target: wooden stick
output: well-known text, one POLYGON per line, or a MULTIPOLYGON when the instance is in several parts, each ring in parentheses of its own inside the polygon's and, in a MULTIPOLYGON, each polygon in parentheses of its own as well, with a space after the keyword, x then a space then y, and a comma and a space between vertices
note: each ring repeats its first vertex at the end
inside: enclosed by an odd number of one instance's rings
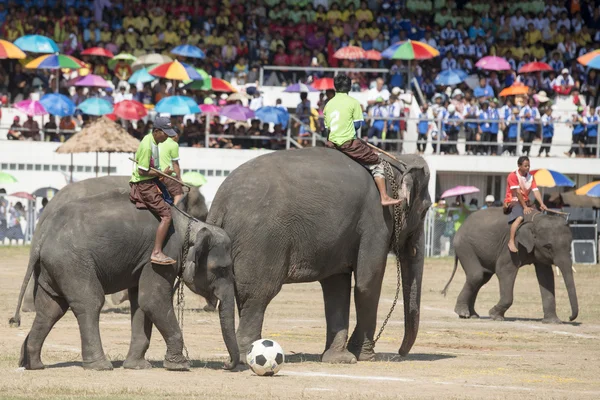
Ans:
POLYGON ((548 209, 545 211, 552 213, 562 215, 569 215, 569 213, 562 212, 549 209, 548 209))
POLYGON ((399 162, 402 162, 389 153, 371 144, 367 141, 365 141, 361 139, 366 145, 379 152, 399 162))
MULTIPOLYGON (((181 181, 176 178, 166 174, 159 170, 152 167, 149 169, 157 173, 161 176, 171 179, 182 185, 187 187, 191 189, 195 187, 181 181)), ((129 159, 137 164, 139 164, 136 160, 130 157, 129 159)))

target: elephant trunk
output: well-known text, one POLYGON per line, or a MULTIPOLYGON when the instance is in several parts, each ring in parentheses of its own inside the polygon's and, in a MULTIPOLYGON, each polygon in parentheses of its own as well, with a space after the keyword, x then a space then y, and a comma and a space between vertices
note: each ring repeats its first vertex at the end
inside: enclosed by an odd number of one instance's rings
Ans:
POLYGON ((399 350, 400 355, 405 356, 409 353, 416 339, 419 327, 420 316, 421 289, 424 260, 422 251, 424 246, 422 231, 417 233, 420 239, 416 241, 410 240, 405 247, 405 254, 400 256, 404 306, 405 330, 403 341, 399 350))
POLYGON ((222 334, 226 346, 230 356, 230 362, 225 363, 225 369, 230 370, 234 369, 239 362, 240 358, 238 345, 235 332, 235 297, 233 284, 231 281, 220 285, 215 292, 215 294, 219 300, 219 316, 222 334))
POLYGON ((578 303, 575 285, 573 273, 572 268, 572 260, 565 261, 567 262, 562 262, 558 265, 561 271, 570 301, 572 312, 569 318, 570 321, 574 321, 578 315, 578 303))

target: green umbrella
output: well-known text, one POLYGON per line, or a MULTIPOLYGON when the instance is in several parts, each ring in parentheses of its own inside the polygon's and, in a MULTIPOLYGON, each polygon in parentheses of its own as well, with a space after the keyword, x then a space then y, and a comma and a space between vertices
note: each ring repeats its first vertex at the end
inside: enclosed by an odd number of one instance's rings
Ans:
POLYGON ((207 182, 206 178, 202 174, 198 172, 191 171, 183 174, 182 177, 183 182, 184 182, 196 187, 199 187, 203 185, 207 182))
POLYGON ((121 53, 119 54, 108 61, 108 65, 110 69, 114 69, 114 68, 118 61, 124 61, 130 64, 132 64, 137 58, 131 54, 125 53, 121 53))
POLYGON ((185 89, 196 90, 203 90, 207 91, 212 89, 211 76, 207 72, 199 68, 195 68, 202 78, 202 80, 190 80, 182 82, 187 85, 185 89))
POLYGON ((0 171, 0 184, 12 183, 16 183, 17 181, 17 179, 13 176, 5 172, 0 171))

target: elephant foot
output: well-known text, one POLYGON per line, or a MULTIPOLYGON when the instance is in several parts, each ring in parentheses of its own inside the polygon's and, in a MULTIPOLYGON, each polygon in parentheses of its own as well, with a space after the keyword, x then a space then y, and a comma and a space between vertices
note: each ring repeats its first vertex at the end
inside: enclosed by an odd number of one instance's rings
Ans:
POLYGON ((168 358, 170 359, 165 358, 163 365, 165 369, 172 371, 189 371, 190 367, 190 362, 182 355, 175 356, 168 358))
POLYGON ((321 361, 325 363, 333 363, 354 364, 358 361, 354 354, 350 353, 349 351, 345 349, 340 351, 336 350, 330 348, 329 350, 325 351, 322 355, 321 361))
POLYGON ((491 318, 492 319, 496 321, 503 321, 505 320, 503 311, 501 314, 495 307, 491 309, 490 308, 489 315, 491 318))
POLYGON ((481 318, 480 317, 479 314, 474 311, 472 311, 471 314, 470 318, 477 319, 481 318))
POLYGON ((40 361, 34 362, 29 361, 31 362, 25 363, 20 363, 19 367, 22 367, 26 369, 27 370, 41 370, 45 369, 45 365, 40 361))
POLYGON ((206 312, 214 312, 216 311, 216 307, 212 305, 208 304, 204 306, 203 311, 206 312))
POLYGON ((351 340, 348 346, 348 350, 356 357, 358 361, 371 361, 375 359, 376 354, 374 350, 374 343, 368 340, 361 345, 354 345, 351 340))
POLYGON ((563 324, 563 323, 557 316, 553 316, 553 317, 544 318, 542 319, 542 323, 547 324, 563 324))
POLYGON ((105 358, 100 360, 92 362, 86 362, 84 361, 82 365, 85 370, 107 371, 109 371, 113 370, 113 366, 111 362, 105 358))
POLYGON ((153 368, 151 363, 144 359, 126 359, 123 364, 123 368, 127 369, 140 370, 149 369, 153 368))
POLYGON ((457 304, 455 307, 455 312, 460 318, 465 319, 471 318, 471 314, 467 305, 461 305, 457 304))

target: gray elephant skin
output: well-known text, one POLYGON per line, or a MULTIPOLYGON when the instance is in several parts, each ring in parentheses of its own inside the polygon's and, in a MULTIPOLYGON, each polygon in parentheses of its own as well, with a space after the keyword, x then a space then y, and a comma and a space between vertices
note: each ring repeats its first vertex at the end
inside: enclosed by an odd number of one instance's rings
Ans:
MULTIPOLYGON (((388 253, 395 239, 393 209, 381 207, 379 193, 368 170, 340 152, 324 148, 311 148, 269 154, 255 158, 233 171, 219 188, 208 214, 207 222, 223 228, 231 238, 239 323, 237 334, 240 353, 244 354, 253 341, 260 339, 266 307, 285 284, 319 281, 323 292, 327 327, 325 349, 321 361, 350 363, 373 358, 377 310, 388 253), (354 289, 357 323, 348 343, 349 316, 352 273, 355 279, 354 289)), ((405 317, 405 334, 399 353, 405 356, 414 344, 419 326, 421 288, 424 258, 423 223, 426 212, 431 204, 428 191, 429 170, 424 160, 417 156, 401 156, 396 175, 401 203, 402 226, 398 232, 405 317)), ((388 181, 388 193, 393 193, 388 181)))
POLYGON ((578 302, 572 268, 571 248, 572 234, 566 220, 560 216, 543 214, 535 211, 527 215, 515 235, 519 253, 511 253, 508 247, 510 225, 501 208, 490 208, 475 212, 467 218, 455 235, 454 244, 456 255, 454 269, 449 281, 442 292, 444 295, 453 278, 459 261, 466 275, 466 282, 456 301, 455 312, 462 318, 478 317, 475 308, 476 297, 482 286, 487 283, 494 274, 498 276, 500 292, 500 301, 488 312, 493 320, 503 320, 506 312, 513 303, 513 290, 519 268, 525 265, 534 264, 542 299, 544 316, 542 321, 546 323, 562 323, 556 314, 555 285, 552 265, 556 265, 560 270, 565 283, 571 306, 570 322, 575 320, 578 314, 578 302))
MULTIPOLYGON (((184 265, 183 282, 196 293, 207 296, 215 295, 219 300, 219 313, 223 337, 232 361, 225 368, 233 368, 240 359, 235 334, 235 299, 230 252, 231 243, 227 235, 222 229, 200 222, 194 222, 173 208, 173 226, 164 246, 164 252, 179 262, 173 266, 155 266, 149 262, 158 220, 150 211, 137 209, 127 199, 129 190, 125 189, 111 189, 104 193, 80 198, 45 210, 32 242, 28 268, 22 287, 16 314, 10 323, 18 326, 20 322, 19 310, 27 282, 33 273, 36 316, 31 329, 22 346, 20 366, 30 369, 44 368, 40 356, 42 343, 54 325, 70 307, 76 316, 80 330, 84 369, 111 370, 113 365, 106 359, 102 346, 99 329, 99 318, 105 295, 127 289, 130 297, 132 332, 130 348, 123 366, 134 370, 152 367, 144 358, 148 348, 153 324, 158 328, 167 346, 164 365, 167 369, 184 370, 189 368, 189 363, 182 353, 183 341, 173 308, 172 299, 174 281, 184 265), (185 248, 189 248, 187 259, 182 257, 185 248)), ((180 204, 183 208, 187 201, 185 195, 180 204)))

